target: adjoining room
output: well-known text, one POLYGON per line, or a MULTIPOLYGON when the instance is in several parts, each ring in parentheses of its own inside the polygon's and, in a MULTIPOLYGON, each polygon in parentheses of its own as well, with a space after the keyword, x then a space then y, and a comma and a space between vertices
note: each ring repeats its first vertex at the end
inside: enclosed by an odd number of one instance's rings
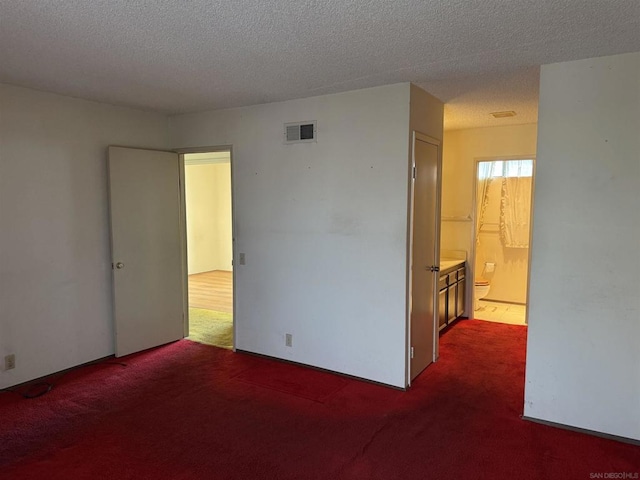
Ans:
POLYGON ((233 254, 231 175, 230 150, 215 152, 184 154, 186 226, 187 242, 188 276, 189 333, 188 339, 224 348, 233 348, 233 254))
MULTIPOLYGON (((485 123, 477 127, 445 130, 443 161, 442 221, 441 226, 441 255, 442 265, 453 259, 466 262, 466 276, 457 285, 457 307, 455 316, 518 325, 526 325, 532 206, 533 202, 537 128, 537 92, 533 91, 526 103, 519 106, 519 112, 510 117, 495 118, 487 113, 485 123)), ((446 305, 448 313, 454 304, 450 300, 446 305)), ((444 303, 441 299, 441 316, 444 303)), ((449 123, 454 123, 449 113, 449 123)))
POLYGON ((533 187, 534 159, 514 159, 477 161, 477 168, 475 234, 474 248, 475 258, 473 262, 475 272, 473 310, 473 317, 482 320, 522 325, 526 323, 527 284, 528 274, 530 233, 533 187))

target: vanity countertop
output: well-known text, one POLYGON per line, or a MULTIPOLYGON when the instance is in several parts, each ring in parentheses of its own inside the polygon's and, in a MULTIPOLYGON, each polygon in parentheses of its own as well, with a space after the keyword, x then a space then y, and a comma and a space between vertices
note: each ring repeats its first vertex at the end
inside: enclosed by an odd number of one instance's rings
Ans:
POLYGON ((458 267, 463 265, 466 261, 463 259, 441 259, 440 262, 440 271, 441 273, 454 268, 454 267, 458 267))

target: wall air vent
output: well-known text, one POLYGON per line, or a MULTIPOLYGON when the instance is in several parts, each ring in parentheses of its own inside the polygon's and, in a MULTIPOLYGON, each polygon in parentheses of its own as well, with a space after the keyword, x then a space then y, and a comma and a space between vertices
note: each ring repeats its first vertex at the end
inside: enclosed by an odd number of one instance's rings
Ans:
POLYGON ((317 121, 308 121, 304 122, 288 123, 284 124, 284 143, 286 144, 301 143, 316 142, 317 134, 317 121))
POLYGON ((493 112, 489 114, 495 118, 505 118, 517 116, 515 111, 501 111, 499 112, 493 112))

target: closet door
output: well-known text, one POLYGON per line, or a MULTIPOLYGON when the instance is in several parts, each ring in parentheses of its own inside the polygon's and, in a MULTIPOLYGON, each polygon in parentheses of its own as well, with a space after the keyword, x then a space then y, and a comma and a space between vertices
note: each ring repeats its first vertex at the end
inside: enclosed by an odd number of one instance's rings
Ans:
POLYGON ((440 167, 439 141, 415 132, 413 144, 413 159, 414 163, 412 187, 412 228, 410 274, 411 281, 410 290, 410 357, 409 380, 414 378, 437 358, 438 322, 439 237, 440 167))

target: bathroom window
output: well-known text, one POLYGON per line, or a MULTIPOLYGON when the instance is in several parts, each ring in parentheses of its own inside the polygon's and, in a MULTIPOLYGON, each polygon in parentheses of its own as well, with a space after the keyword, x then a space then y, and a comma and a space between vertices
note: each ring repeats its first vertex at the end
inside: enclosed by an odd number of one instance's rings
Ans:
POLYGON ((489 168, 483 168, 480 172, 480 178, 512 177, 533 177, 533 160, 514 160, 485 162, 489 168))

